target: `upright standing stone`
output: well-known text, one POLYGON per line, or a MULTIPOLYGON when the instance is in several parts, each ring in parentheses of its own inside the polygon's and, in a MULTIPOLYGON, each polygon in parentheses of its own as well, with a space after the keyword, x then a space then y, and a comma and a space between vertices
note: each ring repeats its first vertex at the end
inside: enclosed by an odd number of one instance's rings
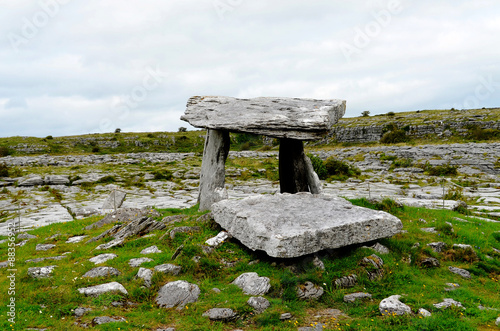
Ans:
POLYGON ((212 204, 222 200, 222 196, 219 190, 224 189, 225 179, 225 163, 229 152, 230 142, 229 132, 224 130, 215 130, 209 129, 207 132, 204 149, 200 179, 200 184, 198 201, 200 205, 199 209, 200 211, 209 210, 212 204))

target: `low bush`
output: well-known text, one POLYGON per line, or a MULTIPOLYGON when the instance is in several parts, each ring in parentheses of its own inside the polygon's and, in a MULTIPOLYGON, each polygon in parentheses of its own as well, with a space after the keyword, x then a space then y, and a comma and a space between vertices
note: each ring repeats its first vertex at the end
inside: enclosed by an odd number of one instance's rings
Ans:
POLYGON ((328 175, 328 172, 326 167, 323 161, 318 157, 311 154, 307 154, 310 159, 312 163, 314 170, 318 176, 321 180, 327 179, 328 175))
POLYGON ((5 164, 4 163, 0 163, 0 177, 8 177, 9 175, 9 167, 5 164))
POLYGON ((395 129, 397 130, 390 131, 385 133, 380 140, 380 143, 387 144, 391 144, 407 142, 410 140, 405 131, 401 129, 395 129))
POLYGON ((3 157, 8 156, 12 154, 12 150, 6 146, 0 146, 0 157, 3 157))
POLYGON ((458 175, 457 168, 457 166, 455 166, 448 164, 432 166, 427 162, 423 167, 424 171, 429 175, 434 176, 454 176, 458 175))
POLYGON ((330 157, 325 161, 324 165, 326 169, 328 176, 334 179, 338 179, 343 180, 349 177, 360 176, 361 172, 358 168, 354 167, 343 161, 335 159, 334 157, 330 157))
POLYGON ((171 180, 173 177, 173 173, 168 170, 157 170, 151 173, 154 175, 154 179, 159 180, 171 180))

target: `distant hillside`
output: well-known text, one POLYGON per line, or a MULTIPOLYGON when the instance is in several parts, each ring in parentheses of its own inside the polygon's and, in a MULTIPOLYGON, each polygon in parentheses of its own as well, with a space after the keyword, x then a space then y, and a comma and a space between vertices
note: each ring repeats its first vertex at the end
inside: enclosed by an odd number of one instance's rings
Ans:
MULTIPOLYGON (((307 145, 316 147, 336 146, 340 144, 407 143, 415 144, 450 143, 477 141, 500 141, 500 108, 470 110, 427 110, 412 112, 389 113, 382 115, 347 118, 342 119, 333 129, 331 134, 321 142, 312 143, 307 145)), ((48 154, 56 155, 67 154, 98 154, 144 152, 193 152, 202 153, 204 144, 205 131, 200 130, 183 132, 121 133, 92 134, 75 136, 59 137, 48 136, 44 138, 26 137, 18 137, 0 138, 0 156, 48 154)), ((232 134, 231 150, 267 150, 277 148, 276 140, 254 136, 249 134, 232 134)))

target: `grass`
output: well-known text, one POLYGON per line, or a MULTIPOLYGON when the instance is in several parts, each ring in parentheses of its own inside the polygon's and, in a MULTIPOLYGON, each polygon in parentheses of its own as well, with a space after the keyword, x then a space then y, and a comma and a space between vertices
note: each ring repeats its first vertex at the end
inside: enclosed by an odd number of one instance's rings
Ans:
MULTIPOLYGON (((310 259, 272 259, 261 253, 250 251, 235 240, 229 240, 209 255, 205 255, 200 248, 208 238, 215 236, 221 229, 212 221, 196 222, 200 214, 196 206, 187 210, 173 209, 159 210, 163 216, 184 214, 187 218, 174 226, 201 226, 202 232, 178 234, 173 241, 169 236, 159 239, 165 231, 157 231, 155 236, 147 238, 129 238, 123 246, 110 249, 119 257, 102 265, 119 269, 122 274, 116 277, 100 279, 81 279, 82 274, 94 267, 87 259, 103 252, 93 250, 99 243, 65 244, 68 238, 75 235, 95 236, 113 225, 90 231, 81 230, 99 219, 94 217, 72 222, 56 224, 28 231, 38 237, 16 251, 17 284, 16 293, 17 329, 44 327, 53 330, 79 330, 75 325, 74 309, 81 306, 93 309, 78 322, 89 323, 95 316, 123 316, 127 322, 94 327, 101 330, 153 330, 159 327, 175 327, 180 330, 292 330, 315 323, 326 323, 326 330, 388 330, 392 329, 425 330, 467 330, 490 329, 499 312, 477 309, 478 305, 499 309, 500 256, 492 248, 500 249, 499 225, 471 219, 468 223, 456 221, 460 214, 450 211, 403 207, 389 200, 374 204, 364 199, 351 201, 357 205, 390 212, 401 219, 407 232, 378 241, 390 249, 390 254, 380 255, 384 261, 384 275, 380 280, 370 281, 359 261, 375 252, 358 245, 321 253, 326 270, 315 269, 310 259), (189 305, 181 311, 158 308, 153 301, 157 292, 166 282, 181 279, 197 284, 201 290, 199 301, 189 305), (271 279, 271 290, 265 297, 271 302, 271 306, 263 315, 255 315, 246 302, 250 298, 230 283, 242 272, 256 272, 271 279), (156 244, 163 253, 149 256, 155 260, 141 266, 148 268, 164 263, 173 263, 184 268, 178 277, 154 274, 152 289, 143 288, 141 280, 135 279, 138 268, 130 268, 128 259, 140 257, 139 250, 156 244), (405 294, 402 300, 416 310, 422 307, 432 312, 433 316, 425 319, 417 316, 382 317, 378 311, 378 304, 383 298, 396 294, 405 294), (95 299, 81 296, 75 289, 117 280, 127 288, 129 295, 106 295, 95 299), (298 300, 295 292, 296 286, 310 281, 325 288, 325 294, 317 301, 298 300), (239 313, 240 319, 229 323, 211 322, 201 314, 214 307, 231 308, 239 313), (28 267, 57 264, 53 278, 46 280, 34 280, 27 276, 28 267), (374 299, 349 305, 343 302, 343 295, 359 291, 371 293, 374 299), (461 302, 467 310, 451 309, 440 311, 431 305, 449 297, 461 302), (335 289, 334 280, 351 274, 358 275, 358 285, 349 289, 335 289), (471 280, 465 280, 447 270, 448 265, 468 269, 473 275, 471 280), (426 256, 440 259, 441 268, 431 269, 422 268, 419 263, 426 256), (64 260, 27 263, 27 259, 60 255, 66 252, 71 252, 64 260), (429 249, 425 244, 442 240, 449 246, 444 253, 438 254, 429 249), (450 249, 454 243, 473 245, 477 258, 471 258, 469 253, 450 249), (329 308, 338 309, 350 317, 337 319, 321 315, 321 311, 329 308), (34 251, 38 243, 53 243, 57 245, 52 251, 42 252, 34 251), (426 227, 436 227, 439 233, 435 234, 422 232, 420 218, 427 221, 426 227), (455 292, 444 292, 446 282, 455 282, 461 285, 455 292), (112 301, 133 302, 135 307, 112 307, 112 301), (169 260, 180 244, 185 247, 175 261, 169 260), (280 321, 279 316, 287 311, 294 316, 290 321, 280 321), (193 256, 202 256, 198 264, 192 260, 193 256), (57 233, 62 235, 52 240, 45 239, 57 233), (221 293, 213 292, 213 288, 221 289, 221 293), (420 247, 414 248, 416 242, 420 242, 420 247), (234 263, 229 268, 225 263, 234 263), (452 224, 452 231, 446 221, 452 224)), ((7 284, 6 269, 0 269, 0 286, 2 293, 6 293, 7 284)), ((11 330, 6 319, 1 319, 0 329, 11 330)), ((3 244, 0 249, 1 256, 7 256, 7 247, 3 244)))

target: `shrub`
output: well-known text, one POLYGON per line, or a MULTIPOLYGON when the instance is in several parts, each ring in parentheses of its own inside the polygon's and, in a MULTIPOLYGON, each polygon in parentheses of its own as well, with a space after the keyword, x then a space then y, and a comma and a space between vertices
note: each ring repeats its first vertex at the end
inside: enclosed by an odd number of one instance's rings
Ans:
POLYGON ((397 130, 387 132, 384 134, 380 140, 381 143, 386 144, 391 144, 407 142, 409 141, 409 139, 404 130, 400 129, 395 129, 397 130))
POLYGON ((98 153, 100 150, 99 146, 94 146, 92 149, 92 153, 98 153))
POLYGON ((320 179, 326 179, 328 176, 328 172, 326 167, 323 161, 318 157, 311 154, 307 154, 310 159, 313 166, 314 170, 320 179))
POLYGON ((362 117, 369 117, 370 113, 370 111, 363 111, 362 113, 362 117))
POLYGON ((455 176, 458 174, 457 170, 457 166, 453 166, 449 164, 440 165, 432 166, 427 162, 423 167, 424 171, 426 171, 428 175, 435 176, 455 176))
POLYGON ((114 133, 121 133, 121 129, 120 128, 116 128, 114 133))
POLYGON ((392 116, 390 117, 395 116, 395 113, 393 112, 389 112, 385 115, 390 116, 392 116))
POLYGON ((467 138, 471 140, 474 140, 478 141, 495 139, 496 138, 500 138, 500 130, 496 129, 484 129, 480 127, 476 126, 471 126, 468 131, 467 138))
POLYGON ((0 157, 4 157, 12 154, 12 149, 11 151, 8 147, 4 146, 0 146, 0 157))
POLYGON ((178 132, 187 132, 187 128, 183 127, 179 127, 178 132))
POLYGON ((409 158, 406 158, 402 159, 398 159, 394 160, 391 166, 391 168, 407 168, 412 166, 413 164, 413 160, 409 158))
POLYGON ((326 169, 329 176, 338 178, 339 179, 345 179, 349 177, 357 176, 361 174, 361 172, 358 168, 354 167, 343 161, 338 160, 333 157, 329 157, 324 164, 326 169))
POLYGON ((53 140, 53 136, 51 135, 49 135, 44 139, 49 140, 53 140))
POLYGON ((0 163, 0 177, 8 177, 9 175, 9 167, 5 164, 4 163, 0 163))
POLYGON ((154 179, 159 180, 171 180, 173 177, 173 173, 167 170, 157 170, 152 173, 154 175, 154 179))

